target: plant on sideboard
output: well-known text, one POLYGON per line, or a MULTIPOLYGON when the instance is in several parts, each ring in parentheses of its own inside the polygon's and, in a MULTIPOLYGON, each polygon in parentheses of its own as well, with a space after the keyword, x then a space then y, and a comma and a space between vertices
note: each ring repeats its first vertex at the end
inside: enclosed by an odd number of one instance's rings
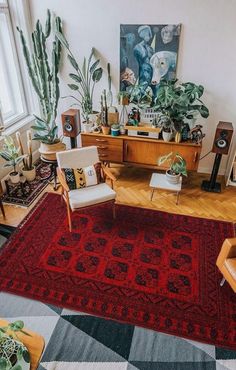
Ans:
POLYGON ((167 180, 172 183, 178 183, 181 175, 186 176, 187 176, 186 160, 185 162, 185 160, 179 153, 171 152, 167 154, 160 157, 159 157, 157 162, 158 166, 161 166, 166 163, 169 167, 169 168, 166 172, 167 180))
MULTIPOLYGON (((183 83, 178 83, 177 79, 168 81, 163 78, 160 82, 155 101, 153 108, 154 110, 159 112, 162 117, 166 116, 170 120, 172 121, 174 127, 177 132, 181 132, 183 126, 185 122, 189 122, 191 120, 195 121, 199 115, 204 118, 207 118, 209 115, 209 110, 205 105, 200 98, 201 98, 204 92, 204 87, 201 85, 197 85, 191 82, 183 83)), ((160 122, 161 125, 161 119, 160 122)))
MULTIPOLYGON (((59 144, 59 150, 63 150, 65 148, 64 143, 62 146, 61 140, 58 136, 58 128, 56 122, 58 102, 60 94, 58 73, 61 57, 61 42, 55 35, 52 44, 51 64, 50 64, 46 44, 48 39, 51 34, 51 29, 56 30, 56 32, 62 32, 62 25, 60 17, 51 18, 51 13, 48 9, 46 23, 44 31, 40 20, 37 21, 35 29, 32 34, 32 53, 29 51, 23 31, 18 28, 16 29, 19 31, 25 60, 28 69, 28 73, 34 89, 39 99, 42 117, 35 116, 35 125, 31 127, 35 132, 33 140, 37 140, 46 145, 52 145, 59 144)), ((41 153, 42 152, 46 151, 45 145, 42 145, 41 153)))
POLYGON ((0 327, 0 370, 20 370, 25 369, 25 370, 30 368, 30 356, 28 350, 20 340, 17 334, 22 333, 25 335, 29 336, 29 334, 23 330, 24 326, 23 321, 19 320, 0 327))
POLYGON ((17 165, 21 162, 26 158, 26 155, 21 155, 21 153, 20 148, 15 146, 14 140, 9 136, 5 136, 4 139, 3 150, 0 151, 0 156, 8 163, 4 164, 4 167, 13 167, 13 171, 9 173, 10 178, 12 183, 18 183, 20 180, 20 175, 18 170, 17 172, 17 165))
POLYGON ((98 59, 94 60, 95 49, 93 47, 88 58, 84 57, 83 62, 81 67, 76 59, 71 50, 68 42, 59 29, 57 33, 56 31, 56 36, 67 50, 68 54, 67 56, 71 65, 76 72, 68 74, 73 81, 73 83, 68 84, 70 89, 78 93, 78 97, 71 95, 66 97, 72 98, 77 102, 73 105, 79 105, 82 111, 82 118, 85 123, 89 123, 90 115, 94 113, 93 106, 93 98, 95 86, 100 80, 103 73, 103 69, 99 66, 100 60, 98 59))

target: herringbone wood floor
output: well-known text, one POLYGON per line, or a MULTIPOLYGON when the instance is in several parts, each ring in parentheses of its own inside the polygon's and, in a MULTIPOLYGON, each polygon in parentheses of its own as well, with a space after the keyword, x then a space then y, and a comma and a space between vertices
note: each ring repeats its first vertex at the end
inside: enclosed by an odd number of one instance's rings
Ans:
MULTIPOLYGON (((111 165, 111 171, 117 176, 117 180, 115 184, 115 189, 117 192, 117 202, 120 203, 141 207, 157 209, 168 212, 221 220, 236 221, 236 187, 229 186, 228 188, 222 187, 222 193, 218 194, 205 192, 201 190, 201 183, 203 179, 208 179, 210 175, 200 174, 195 172, 189 174, 188 178, 184 179, 180 199, 179 205, 175 204, 176 198, 175 194, 171 192, 159 190, 154 192, 153 200, 150 202, 150 191, 149 183, 153 170, 146 169, 135 167, 123 167, 115 165, 111 165)), ((6 220, 0 214, 0 223, 3 223, 14 226, 18 225, 31 208, 26 209, 9 206, 5 206, 6 214, 6 220)), ((50 184, 45 191, 53 191, 50 184)))
MULTIPOLYGON (((114 186, 117 192, 117 202, 141 207, 152 208, 173 213, 183 214, 208 218, 231 221, 236 221, 236 187, 228 187, 222 186, 222 193, 218 194, 205 192, 201 190, 201 183, 203 179, 208 179, 210 175, 195 173, 190 173, 186 179, 184 177, 179 205, 175 205, 176 197, 175 193, 161 190, 155 191, 151 202, 150 197, 151 189, 150 191, 149 183, 153 170, 144 169, 132 167, 112 167, 111 169, 119 179, 114 186)), ((223 182, 224 179, 218 179, 223 182)))

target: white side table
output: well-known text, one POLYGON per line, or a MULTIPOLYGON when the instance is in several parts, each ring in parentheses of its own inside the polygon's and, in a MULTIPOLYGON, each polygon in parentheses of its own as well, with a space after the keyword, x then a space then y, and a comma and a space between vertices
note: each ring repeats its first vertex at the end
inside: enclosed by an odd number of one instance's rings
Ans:
POLYGON ((156 189, 162 189, 176 192, 176 205, 178 205, 179 201, 179 194, 181 190, 182 186, 182 177, 181 175, 179 183, 175 184, 171 184, 167 179, 165 174, 153 173, 151 178, 149 186, 152 188, 150 200, 152 201, 153 196, 155 188, 156 189))

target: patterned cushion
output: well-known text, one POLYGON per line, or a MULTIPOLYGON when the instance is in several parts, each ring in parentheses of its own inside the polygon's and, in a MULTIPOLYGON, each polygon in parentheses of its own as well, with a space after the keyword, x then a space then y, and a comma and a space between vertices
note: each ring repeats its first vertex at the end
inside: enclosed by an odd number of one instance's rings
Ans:
POLYGON ((64 168, 63 170, 65 174, 65 178, 68 186, 70 190, 73 190, 82 188, 95 185, 102 182, 101 171, 101 165, 100 163, 96 163, 96 164, 82 168, 76 168, 78 169, 70 168, 64 168))

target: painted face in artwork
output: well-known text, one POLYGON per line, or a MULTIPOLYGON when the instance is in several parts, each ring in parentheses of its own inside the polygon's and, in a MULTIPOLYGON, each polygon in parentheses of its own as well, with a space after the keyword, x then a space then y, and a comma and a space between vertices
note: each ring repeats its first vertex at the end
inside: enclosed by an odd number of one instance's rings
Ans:
POLYGON ((161 35, 163 43, 166 44, 171 42, 173 38, 175 29, 176 28, 172 25, 168 25, 164 27, 163 27, 161 31, 161 35))
POLYGON ((169 71, 176 63, 176 53, 172 52, 164 51, 160 52, 158 52, 153 55, 150 60, 150 63, 152 67, 153 71, 152 79, 151 84, 153 85, 157 85, 160 81, 160 79, 166 75, 169 71))
POLYGON ((144 26, 140 26, 138 30, 138 33, 140 37, 141 38, 147 43, 151 40, 152 36, 151 28, 149 26, 145 25, 144 26))
POLYGON ((126 82, 131 85, 134 85, 136 81, 135 75, 133 71, 131 69, 127 67, 126 69, 125 67, 125 71, 121 73, 121 81, 126 82))

